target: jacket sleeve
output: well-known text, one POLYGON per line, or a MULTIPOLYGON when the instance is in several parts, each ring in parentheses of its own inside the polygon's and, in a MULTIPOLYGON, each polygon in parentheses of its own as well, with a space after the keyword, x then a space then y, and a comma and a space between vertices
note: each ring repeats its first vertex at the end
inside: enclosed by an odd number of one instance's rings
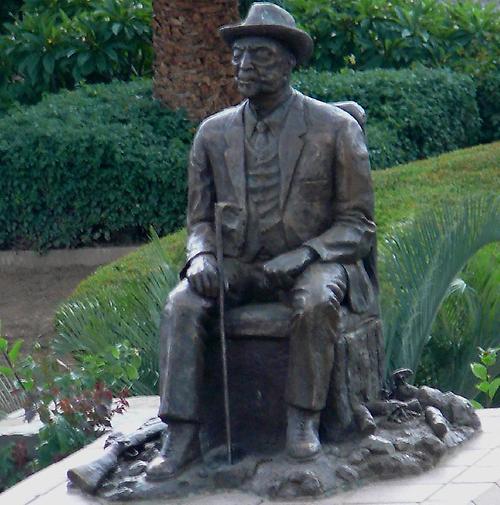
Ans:
POLYGON ((333 225, 322 234, 310 240, 304 244, 315 250, 323 261, 346 263, 353 263, 366 257, 374 244, 376 227, 374 220, 374 198, 368 153, 363 132, 358 124, 353 118, 349 117, 339 129, 335 143, 336 148, 333 166, 334 174, 334 214, 333 225))
POLYGON ((207 152, 204 145, 203 130, 202 124, 194 139, 190 154, 188 168, 188 194, 187 227, 188 234, 186 263, 181 272, 182 278, 189 264, 194 257, 204 253, 215 254, 214 208, 215 194, 213 175, 207 152))

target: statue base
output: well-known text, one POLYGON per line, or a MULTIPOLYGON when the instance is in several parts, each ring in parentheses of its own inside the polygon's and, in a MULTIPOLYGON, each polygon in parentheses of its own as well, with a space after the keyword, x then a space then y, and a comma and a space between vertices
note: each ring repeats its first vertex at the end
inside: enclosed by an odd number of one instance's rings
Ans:
MULTIPOLYGON (((117 467, 104 481, 97 492, 98 496, 112 501, 117 500, 124 501, 160 498, 174 498, 219 490, 237 489, 265 497, 280 499, 299 498, 315 498, 347 490, 378 480, 419 474, 432 468, 446 452, 473 437, 479 428, 450 422, 443 417, 445 425, 433 423, 430 409, 404 420, 396 418, 388 419, 386 415, 375 418, 377 429, 369 436, 353 435, 340 443, 332 444, 324 443, 322 453, 314 460, 307 462, 297 462, 291 459, 282 451, 271 454, 244 454, 234 448, 235 460, 232 465, 227 465, 225 449, 222 445, 206 453, 202 459, 190 465, 178 477, 157 482, 147 480, 145 472, 148 462, 158 454, 161 443, 159 438, 146 443, 134 458, 120 457, 117 467)), ((453 395, 448 398, 461 399, 453 395)))

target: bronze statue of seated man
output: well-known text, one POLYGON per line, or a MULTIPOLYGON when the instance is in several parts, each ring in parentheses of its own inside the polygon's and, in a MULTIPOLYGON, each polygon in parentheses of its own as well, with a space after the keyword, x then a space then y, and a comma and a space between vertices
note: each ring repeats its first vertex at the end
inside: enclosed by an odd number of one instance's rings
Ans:
POLYGON ((237 87, 244 101, 205 120, 199 128, 193 143, 189 164, 188 229, 187 262, 181 274, 182 280, 170 294, 162 316, 160 360, 160 418, 168 424, 160 455, 150 463, 147 473, 150 479, 169 478, 201 455, 198 433, 200 424, 200 399, 203 382, 205 342, 211 317, 217 304, 218 272, 215 251, 214 206, 218 202, 228 202, 222 218, 227 304, 234 306, 251 301, 283 301, 293 308, 286 396, 287 410, 286 448, 290 457, 300 460, 313 459, 321 450, 318 432, 320 413, 325 407, 334 357, 334 344, 338 329, 340 306, 347 305, 352 312, 359 313, 376 304, 374 203, 368 154, 362 129, 352 116, 340 108, 307 97, 290 87, 290 75, 296 65, 305 63, 312 54, 313 44, 309 35, 296 27, 292 16, 275 4, 254 3, 243 23, 221 28, 222 37, 232 48, 237 87))

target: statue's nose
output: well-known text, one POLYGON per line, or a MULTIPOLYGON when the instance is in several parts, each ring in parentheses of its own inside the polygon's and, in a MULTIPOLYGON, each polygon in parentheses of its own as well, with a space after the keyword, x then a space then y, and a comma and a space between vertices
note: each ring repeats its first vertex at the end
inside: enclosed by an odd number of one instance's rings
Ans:
POLYGON ((240 62, 240 69, 243 70, 248 70, 253 68, 253 62, 250 54, 248 51, 244 51, 240 62))

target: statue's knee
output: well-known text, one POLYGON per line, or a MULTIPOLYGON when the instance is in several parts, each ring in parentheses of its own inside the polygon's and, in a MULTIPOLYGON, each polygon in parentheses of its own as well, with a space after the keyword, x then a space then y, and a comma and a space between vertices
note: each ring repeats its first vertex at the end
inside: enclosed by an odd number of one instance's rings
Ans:
POLYGON ((205 309, 206 303, 203 298, 196 294, 196 293, 186 279, 184 279, 170 292, 166 301, 162 314, 163 318, 168 317, 173 311, 185 313, 188 312, 192 312, 194 317, 199 312, 203 312, 205 309))
POLYGON ((308 315, 314 316, 326 313, 330 315, 337 314, 340 310, 340 306, 345 295, 346 284, 341 280, 327 285, 314 286, 310 288, 298 288, 294 294, 293 303, 294 312, 296 317, 308 315))

